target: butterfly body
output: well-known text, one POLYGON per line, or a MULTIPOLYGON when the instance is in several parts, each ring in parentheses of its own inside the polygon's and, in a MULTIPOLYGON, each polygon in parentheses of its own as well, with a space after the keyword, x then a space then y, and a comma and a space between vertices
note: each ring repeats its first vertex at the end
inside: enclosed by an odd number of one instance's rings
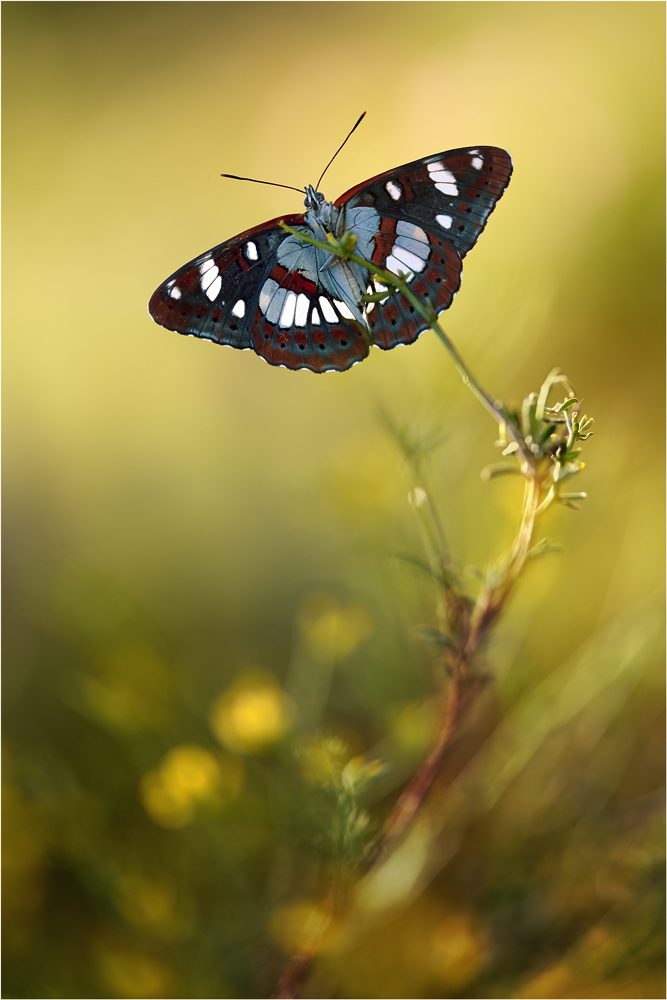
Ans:
POLYGON ((328 233, 340 240, 346 232, 356 237, 355 255, 382 269, 402 274, 416 296, 440 312, 451 305, 460 283, 463 258, 473 246, 511 177, 512 163, 509 154, 492 146, 446 151, 384 173, 352 189, 332 203, 311 185, 306 189, 305 214, 282 217, 245 232, 206 252, 175 272, 154 293, 148 307, 155 322, 183 334, 204 338, 240 349, 252 349, 271 364, 314 371, 343 371, 367 357, 371 343, 385 350, 414 341, 427 326, 406 297, 379 284, 365 267, 303 242, 282 229, 280 222, 326 243, 328 233), (387 296, 378 302, 363 302, 365 294, 387 291, 387 296))

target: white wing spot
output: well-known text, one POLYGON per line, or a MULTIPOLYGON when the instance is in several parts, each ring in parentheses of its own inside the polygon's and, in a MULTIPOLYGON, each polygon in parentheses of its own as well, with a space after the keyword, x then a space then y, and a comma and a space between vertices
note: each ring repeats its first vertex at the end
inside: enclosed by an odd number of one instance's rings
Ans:
POLYGON ((472 157, 471 163, 472 167, 477 170, 480 170, 483 165, 483 158, 479 156, 472 157))
POLYGON ((181 298, 181 291, 176 285, 169 290, 169 296, 172 298, 177 300, 181 298))
POLYGON ((319 313, 315 307, 312 312, 311 319, 311 323, 314 325, 320 325, 320 320, 319 313))
POLYGON ((349 308, 345 303, 339 300, 334 300, 335 304, 339 310, 342 316, 347 319, 354 319, 354 315, 349 308))
POLYGON ((210 269, 215 266, 213 261, 210 257, 202 262, 199 266, 199 271, 201 275, 205 274, 210 269))
POLYGON ((438 181, 442 181, 454 183, 456 182, 456 178, 452 172, 442 167, 442 164, 437 163, 435 164, 429 164, 428 167, 429 172, 432 178, 438 181))
POLYGON ((295 324, 300 327, 304 327, 306 326, 310 302, 309 297, 302 293, 298 293, 295 312, 295 324))
POLYGON ((428 164, 428 169, 431 179, 435 184, 436 188, 445 194, 456 196, 459 194, 455 176, 451 171, 444 169, 440 162, 428 164))
POLYGON ((233 315, 239 318, 243 318, 246 312, 244 300, 241 299, 236 302, 231 311, 233 315))
POLYGON ((279 324, 282 328, 288 328, 292 326, 294 319, 297 297, 296 293, 292 291, 288 291, 286 295, 280 317, 279 324))
MULTIPOLYGON (((431 250, 427 234, 420 227, 404 221, 397 222, 397 237, 395 244, 421 259, 426 260, 429 256, 431 250)), ((416 269, 420 270, 423 268, 419 267, 416 269)))
POLYGON ((284 288, 279 288, 274 281, 273 283, 277 288, 272 295, 269 302, 266 314, 267 321, 273 324, 277 323, 281 314, 283 305, 287 292, 284 288))
POLYGON ((215 281, 220 273, 218 267, 211 262, 211 266, 201 273, 200 283, 202 291, 206 291, 215 281))
POLYGON ((468 151, 471 154, 476 154, 480 151, 477 149, 472 149, 468 151))
POLYGON ((407 265, 392 254, 386 259, 386 268, 394 273, 398 275, 402 272, 405 276, 405 280, 409 281, 414 277, 414 273, 409 269, 407 265))
POLYGON ((394 246, 392 256, 403 264, 404 268, 409 268, 413 273, 422 271, 425 266, 425 260, 410 251, 403 246, 398 244, 398 239, 394 246))
POLYGON ((337 321, 338 317, 330 302, 321 295, 319 299, 322 313, 326 321, 332 323, 337 321))
POLYGON ((258 260, 259 255, 257 249, 255 242, 249 241, 246 245, 245 250, 245 254, 248 260, 254 261, 258 260))
POLYGON ((206 294, 210 301, 214 301, 220 293, 222 285, 222 279, 220 275, 217 275, 210 286, 206 290, 206 294))
POLYGON ((439 225, 445 229, 451 228, 452 222, 452 217, 448 215, 436 215, 436 220, 439 224, 439 225))
POLYGON ((266 314, 273 296, 278 288, 278 284, 273 279, 268 278, 262 287, 259 298, 259 306, 262 313, 266 314))
POLYGON ((397 224, 396 231, 398 235, 412 238, 412 239, 427 243, 428 239, 426 232, 418 226, 401 220, 397 224))
POLYGON ((402 194, 401 188, 396 184, 392 181, 388 181, 385 186, 387 191, 392 199, 395 201, 399 200, 402 194))

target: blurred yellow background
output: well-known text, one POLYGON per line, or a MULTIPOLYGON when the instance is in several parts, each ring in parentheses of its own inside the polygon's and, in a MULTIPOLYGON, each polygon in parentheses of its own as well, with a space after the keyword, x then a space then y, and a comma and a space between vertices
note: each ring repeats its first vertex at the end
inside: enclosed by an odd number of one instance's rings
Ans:
POLYGON ((664 6, 657 2, 3 3, 5 622, 5 990, 12 997, 253 997, 270 995, 302 901, 316 896, 317 850, 299 841, 309 802, 292 788, 290 733, 325 727, 355 756, 390 738, 417 758, 429 732, 430 653, 412 642, 410 628, 433 617, 429 585, 392 557, 420 548, 400 461, 377 416, 380 407, 417 433, 439 427, 445 439, 432 458, 432 481, 450 545, 460 566, 488 564, 508 544, 519 514, 520 488, 514 481, 481 482, 479 468, 496 458, 494 428, 430 333, 409 349, 376 352, 348 373, 323 376, 268 367, 257 356, 178 336, 151 323, 146 306, 153 289, 186 260, 261 221, 302 209, 298 193, 220 179, 222 170, 299 186, 313 182, 360 112, 369 113, 322 184, 328 199, 395 165, 462 144, 499 144, 513 154, 515 176, 464 268, 462 289, 443 324, 476 374, 495 396, 516 403, 559 364, 597 421, 579 486, 590 494, 582 511, 553 510, 542 528, 564 548, 529 569, 487 655, 498 684, 446 770, 452 780, 490 733, 495 759, 484 785, 455 862, 434 866, 428 886, 354 942, 331 948, 313 995, 388 997, 663 997, 657 870, 663 766, 660 621, 663 564, 664 6))

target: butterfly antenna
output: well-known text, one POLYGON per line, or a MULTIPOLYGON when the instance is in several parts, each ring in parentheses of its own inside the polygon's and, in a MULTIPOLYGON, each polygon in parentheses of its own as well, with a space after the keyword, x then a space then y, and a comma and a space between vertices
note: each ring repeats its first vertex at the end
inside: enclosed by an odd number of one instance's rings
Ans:
POLYGON ((321 182, 324 176, 336 157, 350 138, 365 116, 367 112, 363 112, 343 142, 334 154, 324 169, 316 185, 315 190, 318 190, 321 182))
POLYGON ((280 184, 275 182, 271 182, 245 177, 224 173, 219 176, 234 179, 273 186, 276 186, 296 191, 300 193, 305 193, 305 189, 300 189, 292 186, 280 184))

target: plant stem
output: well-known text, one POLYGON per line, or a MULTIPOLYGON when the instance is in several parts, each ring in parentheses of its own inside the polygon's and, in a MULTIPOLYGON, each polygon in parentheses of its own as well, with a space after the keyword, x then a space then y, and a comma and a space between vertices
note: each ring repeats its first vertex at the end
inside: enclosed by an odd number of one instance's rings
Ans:
POLYGON ((519 575, 525 564, 531 541, 539 506, 542 482, 541 478, 537 474, 526 477, 522 517, 520 525, 509 560, 508 573, 511 583, 519 575))
MULTIPOLYGON (((283 229, 305 243, 316 247, 357 264, 369 272, 386 287, 398 290, 413 306, 442 342, 452 359, 464 382, 496 421, 505 424, 505 414, 499 405, 474 376, 450 339, 440 326, 434 308, 423 303, 411 290, 404 279, 392 272, 379 268, 369 261, 345 249, 335 240, 326 243, 291 227, 285 223, 280 223, 283 229)), ((519 446, 522 452, 522 444, 515 435, 512 426, 507 427, 510 436, 519 446)))
POLYGON ((369 855, 369 859, 373 868, 381 864, 391 848, 403 835, 428 793, 439 771, 443 756, 457 730, 461 707, 460 676, 453 676, 449 690, 445 708, 430 751, 397 801, 369 855))
POLYGON ((312 951, 301 951, 292 956, 282 975, 275 991, 272 995, 272 1000, 291 1000, 296 996, 304 982, 314 956, 312 951))
MULTIPOLYGON (((428 490, 424 491, 429 510, 423 510, 426 545, 431 563, 436 563, 442 578, 437 610, 443 629, 448 625, 453 647, 446 652, 446 666, 450 679, 439 724, 429 752, 401 794, 367 856, 371 871, 380 868, 389 853, 401 839, 430 791, 438 775, 444 755, 457 734, 463 711, 481 688, 468 685, 472 664, 491 627, 504 605, 527 559, 546 473, 539 472, 522 439, 502 407, 484 388, 471 372, 451 340, 440 326, 433 307, 424 305, 412 292, 403 278, 378 268, 364 258, 359 257, 336 241, 325 243, 282 223, 282 228, 304 242, 358 264, 387 288, 399 292, 410 302, 446 348, 464 382, 514 444, 526 482, 521 519, 511 551, 499 578, 484 585, 473 607, 470 599, 460 593, 450 575, 443 531, 428 490)), ((293 998, 300 991, 321 942, 313 942, 312 946, 295 954, 287 965, 274 997, 293 998)))
POLYGON ((496 402, 483 387, 468 368, 455 346, 442 329, 436 319, 435 322, 430 322, 431 327, 443 344, 451 357, 464 382, 496 421, 500 422, 504 421, 504 414, 496 402))
POLYGON ((497 585, 483 587, 471 615, 467 614, 465 604, 450 593, 449 608, 459 619, 451 624, 459 626, 459 651, 452 656, 449 663, 450 684, 439 726, 428 754, 398 799, 369 854, 372 868, 379 867, 387 855, 402 837, 436 780, 445 752, 455 737, 464 707, 462 688, 469 675, 473 661, 494 622, 508 598, 527 558, 538 510, 541 486, 540 476, 527 476, 521 519, 503 577, 497 585))

